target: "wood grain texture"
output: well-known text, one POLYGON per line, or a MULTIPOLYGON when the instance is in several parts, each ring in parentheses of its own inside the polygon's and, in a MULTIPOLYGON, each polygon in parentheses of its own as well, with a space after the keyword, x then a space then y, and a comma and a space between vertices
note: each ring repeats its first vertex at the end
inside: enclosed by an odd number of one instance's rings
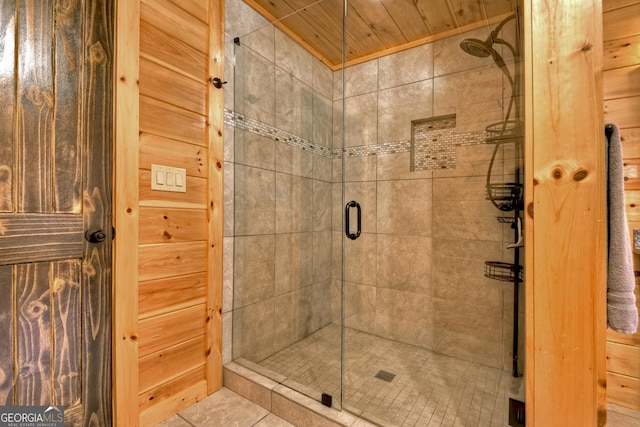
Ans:
POLYGON ((605 194, 602 104, 602 23, 601 0, 586 3, 562 0, 551 3, 525 1, 525 55, 527 151, 525 156, 527 217, 526 222, 526 292, 527 364, 526 379, 527 425, 544 426, 585 425, 606 425, 605 381, 606 361, 605 347, 606 311, 605 293, 606 273, 605 194), (574 263, 580 263, 581 268, 566 268, 574 263), (578 180, 584 172, 587 178, 578 180))
POLYGON ((139 359, 139 381, 140 393, 143 393, 179 377, 205 364, 205 346, 206 344, 204 335, 178 345, 139 359))
POLYGON ((191 384, 184 389, 179 391, 164 399, 157 404, 142 411, 140 415, 140 426, 154 426, 166 419, 203 399, 207 396, 206 381, 202 380, 191 384))
POLYGON ((140 33, 140 53, 142 57, 152 58, 155 62, 163 64, 166 67, 198 81, 206 81, 206 54, 192 47, 176 38, 170 33, 165 32, 143 20, 140 24, 141 28, 140 33))
POLYGON ((603 16, 603 26, 604 24, 603 36, 604 40, 612 40, 619 39, 640 34, 640 2, 632 5, 612 10, 604 13, 603 16))
POLYGON ((192 176, 206 178, 208 170, 205 166, 208 159, 208 148, 204 146, 187 143, 180 141, 169 139, 146 133, 140 134, 140 168, 150 170, 151 164, 168 165, 186 169, 187 176, 192 176))
POLYGON ((53 82, 51 78, 54 74, 53 64, 51 60, 53 56, 51 39, 54 29, 54 0, 44 0, 35 2, 21 1, 19 7, 19 37, 17 51, 18 62, 17 89, 17 117, 18 179, 17 201, 20 212, 43 213, 50 213, 52 208, 52 155, 54 103, 53 82))
POLYGON ((199 114, 204 115, 205 111, 205 99, 204 94, 207 89, 207 85, 205 80, 197 81, 171 70, 162 65, 145 58, 141 58, 140 63, 140 91, 141 95, 148 96, 167 103, 199 114))
POLYGON ((78 215, 54 214, 0 214, 0 265, 34 262, 48 260, 81 259, 83 251, 83 224, 82 217, 78 215))
POLYGON ((140 281, 151 280, 202 272, 207 271, 207 257, 206 242, 192 242, 169 244, 163 244, 141 245, 138 250, 139 262, 139 275, 140 281))
POLYGON ((632 97, 606 100, 604 103, 604 108, 605 120, 608 122, 615 122, 620 128, 635 127, 640 127, 640 118, 636 111, 640 111, 640 96, 632 97))
POLYGON ((632 97, 636 97, 640 96, 640 65, 636 65, 610 70, 604 72, 604 96, 606 100, 610 99, 632 97))
POLYGON ((17 333, 17 343, 16 347, 19 370, 16 379, 16 404, 21 405, 46 405, 54 401, 51 372, 52 346, 50 279, 52 268, 51 262, 16 265, 17 333))
POLYGON ((55 30, 54 39, 55 43, 54 58, 54 114, 53 145, 52 154, 54 158, 52 166, 54 213, 80 213, 82 209, 82 175, 81 164, 82 142, 79 131, 82 120, 82 105, 78 101, 81 97, 81 79, 83 52, 82 47, 82 2, 70 0, 57 0, 55 11, 55 30))
POLYGON ((205 328, 206 318, 206 312, 204 303, 194 306, 159 315, 144 319, 139 322, 139 356, 143 357, 155 352, 160 351, 201 335, 205 328))
POLYGON ((640 347, 610 342, 607 342, 607 349, 608 371, 615 373, 634 377, 640 379, 640 347))
POLYGON ((146 392, 140 394, 138 399, 140 412, 144 412, 145 410, 177 395, 194 385, 205 381, 205 370, 203 365, 185 374, 146 392))
POLYGON ((604 47, 604 69, 607 70, 637 64, 637 58, 640 57, 640 34, 615 40, 605 40, 604 47))
POLYGON ((180 40, 195 49, 201 52, 207 52, 207 24, 195 18, 186 11, 169 0, 140 0, 140 19, 149 23, 165 32, 173 35, 180 40))
MULTIPOLYGON (((212 393, 222 387, 223 377, 222 362, 222 310, 224 201, 224 91, 210 87, 208 97, 209 148, 210 158, 208 166, 208 208, 207 271, 207 323, 206 332, 207 358, 207 393, 212 393)), ((209 72, 211 76, 224 76, 224 27, 225 5, 224 0, 210 0, 209 20, 211 24, 209 32, 209 44, 211 52, 209 63, 209 72)))
POLYGON ((73 408, 81 403, 82 382, 81 339, 82 320, 81 311, 81 272, 82 264, 79 260, 54 263, 53 267, 51 289, 51 309, 53 321, 54 352, 53 383, 56 404, 63 405, 67 408, 73 408))
POLYGON ((637 398, 640 394, 640 379, 614 373, 607 373, 607 383, 608 397, 610 402, 626 407, 634 409, 640 409, 640 399, 637 398))
POLYGON ((206 145, 205 142, 205 117, 145 96, 140 96, 140 131, 164 137, 200 145, 206 145))
POLYGON ((140 244, 159 243, 167 243, 193 241, 204 239, 207 233, 207 218, 205 210, 185 209, 176 209, 150 208, 144 207, 140 209, 140 244))
POLYGON ((138 81, 140 33, 140 1, 118 1, 116 13, 116 70, 115 103, 114 196, 114 222, 119 237, 114 240, 113 322, 114 332, 113 391, 114 425, 137 426, 139 422, 139 416, 137 404, 138 386, 138 348, 137 344, 138 300, 138 196, 139 152, 138 146, 139 128, 139 102, 138 81))
POLYGON ((141 320, 151 316, 165 313, 206 302, 206 273, 202 272, 189 275, 169 278, 146 281, 139 284, 139 312, 141 320))
POLYGON ((13 376, 14 372, 13 361, 14 342, 13 331, 14 324, 13 313, 14 292, 13 281, 13 267, 9 266, 0 266, 0 295, 3 295, 0 299, 0 340, 3 344, 0 348, 0 406, 4 406, 13 405, 13 376))
MULTIPOLYGON (((3 101, 0 105, 0 141, 14 141, 15 99, 15 73, 1 73, 0 78, 0 97, 3 101)), ((14 144, 4 142, 0 147, 0 212, 12 212, 14 203, 14 144)), ((8 0, 0 3, 0 48, 2 61, 12 61, 15 55, 16 12, 17 12, 15 0, 8 0)))

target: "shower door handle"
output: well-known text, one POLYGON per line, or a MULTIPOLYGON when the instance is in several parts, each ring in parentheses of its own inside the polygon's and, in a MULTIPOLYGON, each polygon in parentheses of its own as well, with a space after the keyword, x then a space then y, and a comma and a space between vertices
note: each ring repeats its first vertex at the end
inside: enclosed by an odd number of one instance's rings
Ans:
POLYGON ((346 204, 345 209, 345 231, 346 235, 349 239, 354 240, 360 236, 361 232, 361 206, 357 202, 352 200, 346 204), (350 233, 350 209, 355 206, 357 213, 357 228, 356 233, 350 233))

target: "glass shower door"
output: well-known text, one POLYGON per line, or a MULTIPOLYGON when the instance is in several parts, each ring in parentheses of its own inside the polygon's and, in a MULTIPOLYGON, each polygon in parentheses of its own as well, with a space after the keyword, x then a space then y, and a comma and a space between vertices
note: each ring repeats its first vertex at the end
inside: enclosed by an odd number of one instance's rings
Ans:
MULTIPOLYGON (((522 102, 511 80, 518 79, 517 58, 507 44, 518 43, 516 19, 505 15, 502 22, 494 20, 479 28, 350 66, 337 78, 344 83, 340 104, 342 111, 342 198, 333 215, 342 215, 343 339, 343 408, 381 425, 424 425, 459 422, 477 425, 508 425, 509 397, 524 401, 523 360, 513 359, 514 349, 522 353, 524 335, 521 321, 513 330, 514 320, 524 316, 523 306, 513 314, 514 291, 523 285, 516 280, 495 281, 485 269, 487 259, 510 266, 518 265, 517 233, 521 192, 507 194, 510 205, 497 210, 487 192, 487 184, 518 183, 522 172, 522 134, 501 132, 502 140, 491 142, 499 123, 521 123, 520 109, 511 104, 522 102), (481 41, 489 54, 469 56, 468 41, 481 41), (513 336, 520 336, 513 348, 513 336)), ((357 18, 354 14, 346 16, 346 33, 357 18)))

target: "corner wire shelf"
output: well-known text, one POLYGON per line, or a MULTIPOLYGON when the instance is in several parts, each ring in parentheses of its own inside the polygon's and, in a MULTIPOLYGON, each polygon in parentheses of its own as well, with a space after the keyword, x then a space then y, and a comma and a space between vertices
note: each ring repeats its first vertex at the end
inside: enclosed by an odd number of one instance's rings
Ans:
POLYGON ((489 125, 485 128, 487 135, 485 140, 487 144, 500 144, 521 141, 522 135, 521 122, 514 120, 506 120, 489 125))
POLYGON ((485 261, 485 269, 484 276, 496 280, 517 283, 523 282, 523 268, 518 265, 496 261, 485 261))

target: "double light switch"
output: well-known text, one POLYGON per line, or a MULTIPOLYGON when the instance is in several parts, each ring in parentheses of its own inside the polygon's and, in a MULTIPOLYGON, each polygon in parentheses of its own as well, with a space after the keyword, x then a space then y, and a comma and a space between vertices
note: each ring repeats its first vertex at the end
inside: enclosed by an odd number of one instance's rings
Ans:
POLYGON ((186 170, 183 168, 179 168, 153 164, 151 166, 151 186, 152 190, 176 192, 186 192, 186 170))

